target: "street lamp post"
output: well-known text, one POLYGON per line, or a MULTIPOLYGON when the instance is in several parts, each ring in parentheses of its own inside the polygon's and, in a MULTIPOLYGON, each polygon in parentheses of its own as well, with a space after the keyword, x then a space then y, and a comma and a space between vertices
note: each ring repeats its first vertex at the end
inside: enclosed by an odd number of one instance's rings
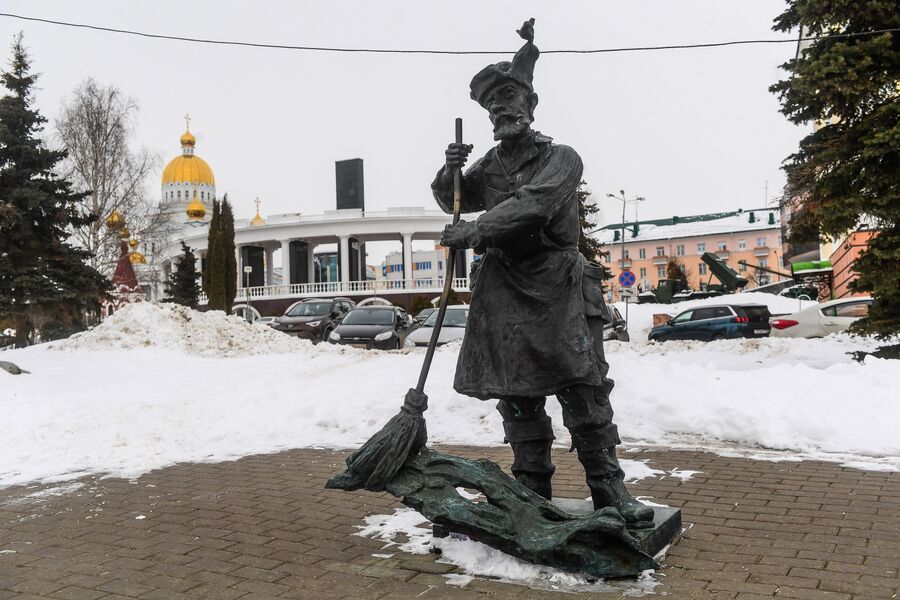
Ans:
POLYGON ((249 278, 253 270, 253 267, 249 265, 242 267, 245 275, 245 291, 247 303, 246 312, 246 320, 251 323, 253 322, 252 315, 252 308, 250 294, 249 278))
MULTIPOLYGON (((619 190, 621 196, 617 196, 611 193, 607 193, 606 196, 621 201, 623 205, 621 227, 621 260, 620 267, 621 271, 625 271, 625 226, 626 208, 628 203, 637 203, 645 200, 645 197, 638 197, 628 200, 624 190, 619 190)), ((628 297, 621 294, 619 295, 622 296, 625 303, 625 310, 626 332, 628 325, 628 297)))

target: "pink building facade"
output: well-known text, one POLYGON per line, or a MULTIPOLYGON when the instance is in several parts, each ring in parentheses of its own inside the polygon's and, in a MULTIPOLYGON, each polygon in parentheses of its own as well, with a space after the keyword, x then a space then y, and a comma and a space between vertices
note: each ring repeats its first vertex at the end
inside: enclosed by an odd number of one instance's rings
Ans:
POLYGON ((623 246, 621 225, 609 225, 593 234, 605 245, 599 261, 613 271, 614 277, 609 286, 614 301, 620 300, 618 276, 623 269, 631 271, 635 276, 639 292, 657 287, 659 280, 666 278, 666 266, 673 260, 685 274, 692 290, 702 290, 709 284, 719 284, 701 258, 704 252, 712 252, 725 261, 730 267, 749 280, 747 289, 780 281, 787 278, 742 265, 741 260, 749 264, 784 273, 780 216, 776 209, 752 209, 733 212, 630 223, 625 224, 623 246))

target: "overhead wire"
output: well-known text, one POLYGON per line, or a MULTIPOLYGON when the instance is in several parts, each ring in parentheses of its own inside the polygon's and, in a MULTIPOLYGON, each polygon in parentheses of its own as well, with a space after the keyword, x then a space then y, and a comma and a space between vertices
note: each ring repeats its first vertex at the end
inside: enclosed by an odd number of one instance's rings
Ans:
MULTIPOLYGON (((164 40, 203 44, 286 50, 344 53, 402 54, 460 55, 508 55, 516 50, 452 50, 361 48, 310 46, 210 39, 151 33, 80 23, 76 23, 0 12, 0 16, 22 20, 75 28, 164 40)), ((900 28, 889 28, 865 32, 831 33, 825 35, 795 38, 736 40, 720 42, 590 49, 572 49, 542 50, 542 54, 592 54, 649 51, 711 48, 743 45, 797 43, 803 41, 847 38, 899 32, 900 28)))

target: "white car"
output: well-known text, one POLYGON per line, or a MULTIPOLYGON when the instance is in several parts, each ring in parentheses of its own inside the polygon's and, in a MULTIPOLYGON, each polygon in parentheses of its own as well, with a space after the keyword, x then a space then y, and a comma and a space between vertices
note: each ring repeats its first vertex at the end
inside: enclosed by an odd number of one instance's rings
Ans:
MULTIPOLYGON (((448 306, 438 339, 438 346, 454 340, 461 340, 464 336, 469 307, 468 305, 448 306)), ((407 343, 411 343, 418 347, 425 347, 429 344, 438 313, 437 309, 428 316, 423 324, 408 335, 406 339, 407 343)))
POLYGON ((810 338, 823 337, 833 333, 846 331, 852 323, 867 316, 873 301, 871 297, 849 297, 825 302, 788 315, 770 317, 771 337, 789 337, 810 338))

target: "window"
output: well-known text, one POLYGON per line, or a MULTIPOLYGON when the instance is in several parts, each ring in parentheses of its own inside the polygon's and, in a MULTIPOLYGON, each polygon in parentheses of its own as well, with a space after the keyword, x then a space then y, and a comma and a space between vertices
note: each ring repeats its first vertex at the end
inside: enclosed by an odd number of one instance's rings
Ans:
POLYGON ((438 270, 442 270, 443 268, 443 261, 438 261, 438 270))
POLYGON ((711 308, 699 308, 694 310, 690 321, 697 321, 709 319, 716 318, 716 308, 709 307, 711 308))
POLYGON ((708 269, 706 263, 700 263, 699 267, 698 268, 698 273, 701 275, 706 275, 708 271, 708 269))
POLYGON ((656 256, 665 256, 665 248, 663 247, 656 247, 656 256))
POLYGON ((738 249, 741 250, 742 250, 746 249, 746 240, 742 239, 739 239, 738 242, 738 249))
POLYGON ((641 259, 645 259, 646 257, 646 249, 644 248, 640 248, 639 251, 639 258, 641 259))
POLYGON ((765 258, 760 258, 758 262, 759 267, 767 268, 768 266, 768 260, 765 258))
POLYGON ((432 267, 432 261, 420 261, 414 263, 414 270, 430 270, 432 267))
POLYGON ((665 267, 663 266, 658 266, 657 269, 657 274, 659 278, 664 278, 665 276, 665 267))
POLYGON ((756 246, 759 247, 765 247, 767 246, 766 239, 765 237, 758 237, 756 241, 756 246))
POLYGON ((180 189, 177 193, 177 198, 180 202, 181 198, 181 193, 180 189))
POLYGON ((672 321, 674 323, 682 323, 691 320, 694 311, 687 311, 682 313, 675 317, 672 321))
POLYGON ((643 267, 642 266, 639 270, 640 277, 643 279, 644 278, 646 278, 647 274, 647 269, 643 267))
POLYGON ((684 256, 685 254, 685 246, 682 244, 680 244, 676 246, 676 255, 679 256, 684 256))
POLYGON ((605 252, 601 254, 601 256, 604 262, 610 262, 611 258, 610 252, 605 252))
POLYGON ((717 247, 719 252, 720 251, 726 251, 727 249, 727 245, 725 241, 719 241, 717 247))
POLYGON ((746 271, 747 269, 746 263, 742 261, 740 261, 739 264, 739 271, 742 272, 746 271))
POLYGON ((392 272, 401 272, 404 265, 400 264, 393 264, 389 266, 389 271, 392 272))
POLYGON ((859 318, 867 316, 869 311, 869 302, 854 302, 853 303, 841 304, 822 309, 821 311, 825 316, 859 318))
POLYGON ((698 254, 702 254, 706 251, 706 247, 704 242, 701 242, 697 243, 697 250, 698 254))
POLYGON ((623 255, 624 259, 628 259, 630 258, 628 249, 624 249, 623 251, 623 255))

